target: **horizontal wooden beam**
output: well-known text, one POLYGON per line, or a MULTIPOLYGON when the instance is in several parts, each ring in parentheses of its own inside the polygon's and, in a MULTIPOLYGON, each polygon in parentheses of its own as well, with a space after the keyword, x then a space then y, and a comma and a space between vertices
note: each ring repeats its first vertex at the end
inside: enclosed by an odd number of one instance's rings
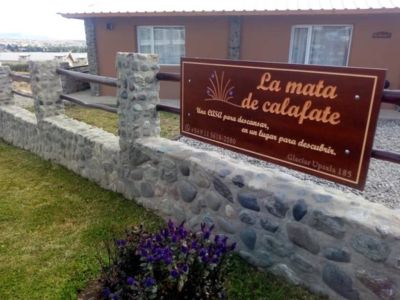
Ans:
POLYGON ((98 109, 113 113, 117 113, 117 108, 112 107, 107 105, 99 104, 90 104, 86 102, 71 96, 63 94, 61 94, 60 97, 60 99, 68 101, 85 107, 90 108, 98 109))
POLYGON ((159 72, 158 74, 157 72, 156 78, 161 81, 168 81, 179 82, 181 81, 181 77, 180 73, 171 73, 159 72))
POLYGON ((30 77, 31 76, 27 75, 18 74, 14 72, 10 72, 10 76, 13 81, 24 82, 30 83, 30 77))
POLYGON ((61 75, 64 75, 69 76, 77 80, 88 82, 98 83, 110 86, 116 87, 117 85, 117 78, 102 76, 90 74, 74 71, 64 69, 60 68, 57 68, 57 73, 61 75))
POLYGON ((385 89, 383 93, 382 100, 382 102, 387 103, 395 104, 400 106, 400 90, 393 90, 385 89))
POLYGON ((373 149, 371 155, 373 158, 390 162, 400 164, 400 154, 381 150, 377 150, 373 149))
POLYGON ((25 97, 29 98, 33 98, 33 95, 30 93, 25 93, 18 91, 14 89, 12 89, 12 92, 15 94, 25 97))
POLYGON ((157 111, 162 111, 176 114, 180 114, 181 111, 179 107, 170 106, 161 104, 157 104, 156 107, 157 111))

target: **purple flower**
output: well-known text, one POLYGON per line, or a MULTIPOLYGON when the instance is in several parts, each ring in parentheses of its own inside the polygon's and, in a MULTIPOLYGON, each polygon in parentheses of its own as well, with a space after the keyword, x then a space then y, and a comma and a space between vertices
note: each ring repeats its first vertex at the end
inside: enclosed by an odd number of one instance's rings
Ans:
POLYGON ((207 255, 207 252, 205 248, 201 248, 199 252, 199 256, 203 257, 207 255))
POLYGON ((171 231, 175 230, 175 225, 172 220, 169 220, 168 223, 168 227, 171 231))
POLYGON ((174 279, 175 277, 175 279, 179 277, 179 273, 176 269, 172 269, 170 272, 170 274, 174 279))
POLYGON ((214 256, 211 261, 212 263, 217 264, 219 263, 219 258, 216 256, 214 256))
POLYGON ((118 298, 118 296, 114 294, 110 294, 111 299, 113 300, 117 300, 118 298))
POLYGON ((127 283, 128 285, 132 285, 135 284, 135 279, 132 277, 128 277, 127 279, 127 283))
POLYGON ((220 239, 220 235, 215 235, 214 240, 215 243, 218 243, 220 239))
POLYGON ((186 254, 187 252, 188 254, 188 246, 187 248, 184 244, 182 247, 181 245, 181 249, 182 253, 186 254))
POLYGON ((161 230, 163 231, 161 232, 164 237, 165 238, 169 237, 169 235, 170 233, 168 229, 163 229, 165 230, 161 230))
POLYGON ((175 234, 171 237, 173 238, 171 239, 173 243, 176 243, 178 239, 178 238, 175 234))
POLYGON ((172 262, 172 258, 170 256, 166 256, 165 258, 164 256, 164 260, 165 264, 170 265, 172 262))
POLYGON ((162 240, 162 236, 159 234, 158 233, 155 237, 155 239, 157 242, 161 242, 162 240))
POLYGON ((146 288, 149 287, 154 286, 156 283, 155 279, 151 277, 146 277, 146 279, 144 281, 144 285, 146 288))
POLYGON ((193 240, 191 244, 191 248, 194 249, 198 248, 197 247, 197 241, 195 240, 193 240))
POLYGON ((236 242, 235 242, 231 244, 230 249, 231 251, 235 249, 236 247, 236 242))
POLYGON ((182 271, 186 273, 189 271, 189 266, 186 264, 184 264, 182 268, 182 271))
POLYGON ((209 239, 211 232, 209 231, 204 231, 203 234, 204 239, 209 239))
POLYGON ((102 293, 104 298, 109 298, 109 297, 111 293, 109 288, 107 287, 104 289, 103 289, 102 293))
POLYGON ((179 227, 178 232, 181 237, 185 237, 187 236, 187 232, 183 226, 183 224, 179 227))
POLYGON ((124 247, 126 244, 126 240, 121 239, 123 240, 118 240, 116 241, 116 245, 119 247, 124 247))

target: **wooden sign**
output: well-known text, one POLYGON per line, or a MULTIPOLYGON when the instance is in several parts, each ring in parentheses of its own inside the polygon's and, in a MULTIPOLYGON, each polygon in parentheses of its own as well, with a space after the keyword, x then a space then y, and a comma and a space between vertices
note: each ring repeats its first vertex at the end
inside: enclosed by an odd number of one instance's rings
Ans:
POLYGON ((360 189, 364 187, 369 163, 385 75, 385 70, 373 69, 301 65, 183 58, 181 65, 181 134, 196 139, 307 173, 360 189))

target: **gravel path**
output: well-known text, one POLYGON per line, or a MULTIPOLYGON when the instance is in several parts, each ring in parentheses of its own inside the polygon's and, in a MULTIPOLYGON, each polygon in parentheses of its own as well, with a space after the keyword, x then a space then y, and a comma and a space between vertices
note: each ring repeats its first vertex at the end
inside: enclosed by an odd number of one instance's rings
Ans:
MULTIPOLYGON (((361 191, 309 175, 293 170, 263 161, 244 155, 211 145, 185 137, 181 137, 180 141, 200 149, 215 151, 232 158, 238 159, 257 166, 272 169, 277 169, 298 178, 308 182, 314 182, 328 187, 332 187, 343 191, 361 195, 371 202, 378 202, 390 208, 400 209, 400 165, 379 160, 373 159, 371 161, 365 190, 361 191)), ((376 134, 374 142, 374 148, 384 150, 400 153, 400 120, 379 120, 376 134)))

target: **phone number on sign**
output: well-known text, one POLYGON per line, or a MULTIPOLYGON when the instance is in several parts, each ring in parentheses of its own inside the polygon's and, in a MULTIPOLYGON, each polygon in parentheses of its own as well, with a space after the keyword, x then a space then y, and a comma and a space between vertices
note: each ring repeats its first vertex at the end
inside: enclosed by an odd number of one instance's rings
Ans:
POLYGON ((216 141, 223 142, 223 143, 235 145, 237 141, 236 140, 235 138, 231 137, 215 132, 203 129, 201 129, 192 127, 190 128, 185 128, 190 130, 188 130, 188 131, 194 134, 199 135, 204 137, 209 138, 216 141))

